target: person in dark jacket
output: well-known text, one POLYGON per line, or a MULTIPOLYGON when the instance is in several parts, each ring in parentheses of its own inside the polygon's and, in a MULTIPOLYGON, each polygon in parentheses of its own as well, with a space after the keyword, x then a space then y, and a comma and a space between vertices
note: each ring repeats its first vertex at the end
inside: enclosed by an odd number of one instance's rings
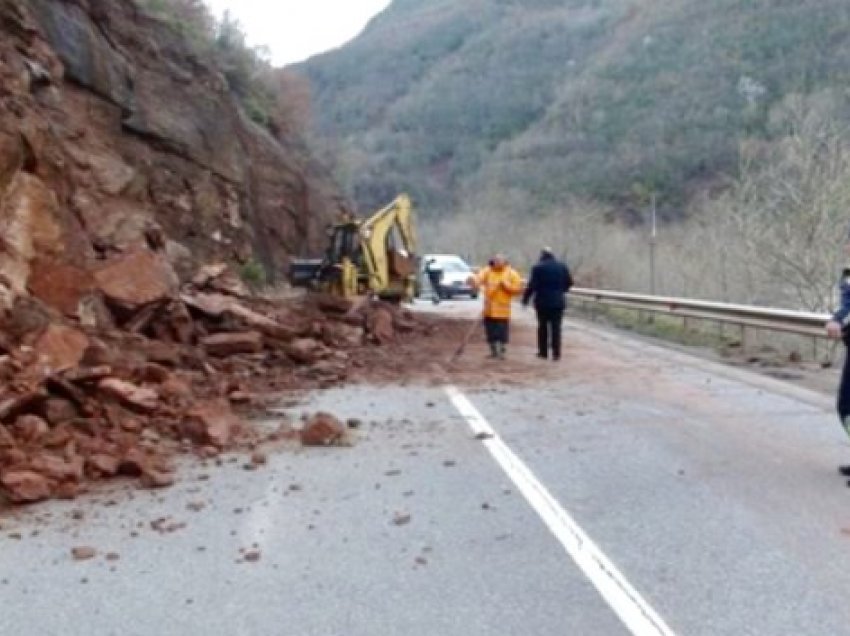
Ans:
POLYGON ((433 257, 426 262, 425 272, 426 271, 432 291, 432 300, 433 304, 439 304, 442 294, 442 285, 441 287, 443 273, 442 269, 433 257))
POLYGON ((523 305, 527 306, 533 297, 538 323, 538 358, 547 359, 551 347, 553 360, 559 360, 561 355, 561 327, 566 306, 566 295, 573 283, 568 267, 554 257, 551 249, 547 247, 541 250, 539 261, 533 267, 522 299, 523 305))
MULTIPOLYGON (((840 422, 846 433, 850 436, 850 266, 846 266, 843 270, 839 285, 840 291, 840 305, 826 326, 827 336, 836 339, 841 338, 845 345, 845 359, 837 396, 837 410, 840 422)), ((850 477, 850 465, 841 465, 838 472, 845 477, 850 477)), ((847 242, 845 246, 845 251, 850 258, 850 233, 848 233, 847 242)))

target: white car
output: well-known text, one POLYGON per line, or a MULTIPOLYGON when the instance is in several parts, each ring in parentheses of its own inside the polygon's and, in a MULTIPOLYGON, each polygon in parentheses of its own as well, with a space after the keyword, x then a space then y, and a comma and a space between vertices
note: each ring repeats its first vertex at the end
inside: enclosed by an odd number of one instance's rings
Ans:
POLYGON ((430 289, 430 283, 427 272, 428 261, 434 261, 433 266, 442 271, 441 288, 440 297, 449 299, 455 296, 466 295, 474 299, 479 295, 477 289, 469 285, 468 279, 475 274, 472 269, 460 256, 452 254, 427 254, 422 257, 420 275, 423 282, 422 288, 426 287, 430 289))

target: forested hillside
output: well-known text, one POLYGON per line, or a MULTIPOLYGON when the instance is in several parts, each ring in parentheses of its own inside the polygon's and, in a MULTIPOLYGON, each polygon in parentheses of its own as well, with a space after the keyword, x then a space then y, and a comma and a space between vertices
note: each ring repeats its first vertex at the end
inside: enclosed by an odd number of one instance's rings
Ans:
POLYGON ((834 86, 842 90, 850 78, 850 4, 843 0, 642 0, 395 0, 357 39, 342 48, 314 58, 295 69, 311 80, 315 108, 314 127, 336 158, 342 178, 362 208, 370 210, 403 189, 411 190, 423 214, 432 218, 462 210, 484 194, 524 202, 517 214, 565 205, 576 197, 602 203, 623 216, 645 204, 649 193, 655 192, 667 218, 678 217, 693 194, 737 172, 742 139, 769 140, 777 131, 771 127, 772 113, 790 95, 811 95, 834 86))

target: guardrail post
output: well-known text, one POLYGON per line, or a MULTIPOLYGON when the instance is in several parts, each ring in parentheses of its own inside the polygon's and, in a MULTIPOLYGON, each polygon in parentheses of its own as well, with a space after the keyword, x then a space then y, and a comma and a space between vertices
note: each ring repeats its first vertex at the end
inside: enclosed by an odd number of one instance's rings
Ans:
POLYGON ((741 327, 741 339, 740 337, 741 345, 741 351, 743 352, 747 351, 748 347, 748 331, 746 326, 742 324, 741 327))

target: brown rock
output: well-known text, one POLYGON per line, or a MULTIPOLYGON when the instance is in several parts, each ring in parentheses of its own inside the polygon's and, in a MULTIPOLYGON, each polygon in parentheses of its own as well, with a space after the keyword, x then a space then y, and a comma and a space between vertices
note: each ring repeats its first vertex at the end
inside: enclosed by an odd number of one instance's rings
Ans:
POLYGON ((37 256, 49 256, 59 254, 65 250, 63 229, 58 221, 60 215, 58 202, 54 192, 36 175, 21 171, 13 178, 3 199, 0 215, 0 231, 3 237, 3 248, 0 252, 0 268, 11 290, 20 296, 26 292, 26 282, 30 272, 30 263, 37 256))
POLYGON ((181 294, 181 300, 191 308, 212 317, 217 318, 224 316, 229 316, 252 328, 272 338, 285 341, 290 340, 298 334, 291 328, 281 324, 274 320, 251 310, 240 303, 234 298, 219 294, 198 293, 200 294, 181 294))
POLYGON ((171 402, 190 399, 193 395, 193 391, 190 384, 186 381, 176 376, 171 376, 162 383, 159 390, 164 399, 171 402))
POLYGON ((205 337, 200 340, 201 344, 209 355, 225 357, 236 354, 247 353, 256 353, 261 351, 263 347, 263 339, 262 334, 257 331, 248 331, 246 332, 220 333, 205 337))
POLYGON ((90 473, 94 473, 97 476, 111 477, 119 473, 119 459, 113 455, 102 453, 98 453, 90 456, 86 460, 86 467, 90 473))
POLYGON ((76 498, 81 492, 81 486, 79 482, 75 481, 66 481, 54 486, 52 494, 54 498, 64 500, 71 500, 76 498))
POLYGON ((20 297, 15 300, 14 304, 4 317, 2 327, 13 339, 19 340, 30 334, 42 331, 51 323, 52 317, 48 308, 37 299, 24 297, 20 297))
POLYGON ((402 315, 400 314, 395 317, 393 324, 396 331, 403 333, 410 333, 415 331, 417 324, 415 320, 410 316, 402 315))
POLYGON ((32 391, 0 401, 0 421, 8 421, 24 413, 38 410, 47 397, 47 393, 42 390, 37 391, 32 391))
POLYGON ((27 443, 33 442, 39 439, 48 433, 49 429, 48 423, 43 419, 35 415, 22 415, 16 419, 11 429, 15 437, 20 440, 27 443))
POLYGON ((106 365, 91 367, 79 367, 67 371, 62 374, 62 377, 69 382, 84 383, 98 381, 113 374, 113 367, 106 365))
POLYGON ((61 395, 75 403, 78 407, 85 411, 86 395, 82 390, 70 382, 57 375, 53 375, 47 378, 47 386, 50 391, 55 394, 61 395))
POLYGON ((175 479, 173 472, 160 470, 152 467, 146 467, 141 476, 141 485, 145 488, 154 489, 167 487, 173 485, 175 479))
POLYGON ((308 338, 298 338, 283 346, 285 353, 295 362, 301 364, 313 364, 318 360, 322 352, 320 343, 314 339, 308 338))
POLYGON ((94 276, 97 286, 110 301, 129 309, 136 309, 146 304, 162 300, 175 292, 176 274, 165 259, 148 250, 140 249, 121 256, 95 272, 94 276))
POLYGON ((179 366, 181 358, 180 348, 172 344, 154 340, 148 340, 141 343, 138 347, 140 351, 148 361, 169 366, 179 366))
POLYGON ((248 392, 240 390, 236 390, 229 393, 228 396, 229 401, 235 404, 244 404, 249 403, 255 398, 252 394, 248 392))
POLYGON ((182 426, 184 434, 198 443, 203 444, 210 444, 219 448, 225 448, 242 428, 241 419, 233 413, 228 400, 218 399, 208 401, 197 405, 186 414, 182 426))
POLYGON ((146 329, 157 314, 162 309, 163 301, 154 302, 144 306, 140 309, 123 325, 123 329, 130 333, 140 333, 146 329))
POLYGON ((80 268, 68 264, 38 260, 33 264, 32 269, 28 282, 28 288, 33 295, 48 305, 68 316, 79 316, 80 305, 84 298, 91 294, 94 288, 94 279, 90 273, 80 268))
POLYGON ((330 313, 345 314, 353 310, 355 306, 355 302, 353 300, 327 294, 315 294, 314 297, 316 304, 320 310, 330 313))
POLYGON ((82 478, 83 474, 83 460, 79 457, 75 457, 69 461, 55 455, 47 453, 39 453, 31 460, 30 465, 32 469, 50 479, 58 482, 67 481, 76 481, 82 478))
POLYGON ((395 512, 392 520, 393 524, 399 526, 406 525, 410 522, 412 517, 409 513, 395 512))
POLYGON ((53 397, 47 400, 44 404, 44 417, 50 425, 54 426, 73 419, 79 415, 77 408, 74 403, 64 398, 53 397))
POLYGON ((266 454, 261 451, 254 451, 251 456, 251 463, 255 465, 255 466, 264 465, 267 463, 267 458, 266 454))
POLYGON ((75 329, 59 325, 52 324, 39 336, 34 345, 35 352, 49 367, 53 371, 63 371, 78 365, 89 345, 89 340, 86 335, 75 329))
POLYGON ((0 424, 0 449, 4 449, 13 448, 17 445, 9 430, 6 426, 0 424))
POLYGON ((335 444, 341 441, 345 434, 345 427, 337 418, 328 413, 322 412, 318 412, 311 418, 306 423, 300 432, 301 443, 306 446, 325 446, 335 444))
POLYGON ((329 346, 338 347, 355 347, 359 346, 363 343, 364 331, 362 327, 357 327, 338 322, 329 322, 322 327, 322 338, 324 343, 329 346))
POLYGON ((140 477, 148 467, 150 462, 144 452, 137 448, 130 448, 124 455, 120 461, 118 467, 118 474, 135 477, 140 477))
POLYGON ((47 499, 50 495, 50 484, 44 476, 29 470, 6 470, 0 476, 0 481, 8 496, 13 502, 20 503, 33 502, 47 499))
POLYGON ((391 312, 385 308, 380 307, 370 312, 367 319, 367 324, 368 330, 374 339, 379 344, 387 344, 393 341, 395 337, 395 333, 393 316, 391 312))
POLYGON ((212 280, 220 276, 228 269, 228 265, 225 263, 215 263, 202 266, 192 279, 192 285, 199 288, 203 288, 212 280))
POLYGON ((23 167, 25 156, 24 146, 22 136, 8 131, 0 131, 0 195, 4 194, 6 189, 11 182, 14 175, 23 167))
POLYGON ((195 328, 192 318, 185 304, 181 302, 173 302, 170 307, 166 319, 172 335, 177 342, 184 344, 191 344, 194 336, 195 328))
POLYGON ((71 553, 73 559, 78 561, 83 560, 88 560, 94 558, 98 552, 93 547, 85 546, 79 546, 72 548, 71 553))
POLYGON ((152 383, 161 384, 173 377, 171 372, 163 366, 156 363, 147 363, 140 368, 136 370, 134 376, 136 380, 145 383, 152 383))
POLYGON ((73 437, 72 433, 66 424, 62 423, 51 429, 40 441, 41 445, 49 449, 55 449, 64 448, 68 443, 72 441, 73 437))
POLYGON ((236 273, 232 271, 228 265, 224 263, 217 263, 204 266, 201 268, 192 280, 192 284, 197 288, 202 289, 206 288, 239 297, 245 297, 250 295, 250 291, 243 281, 239 277, 236 273))
POLYGON ((0 465, 9 468, 26 468, 26 466, 28 459, 27 455, 20 448, 4 448, 0 450, 0 465))
POLYGON ((110 366, 117 362, 119 358, 118 352, 110 348, 102 341, 96 338, 92 338, 89 345, 84 353, 81 364, 85 366, 91 366, 95 367, 102 366, 110 366))
POLYGON ((101 392, 116 399, 122 404, 133 410, 144 413, 149 413, 155 411, 159 405, 159 397, 156 391, 149 388, 140 387, 131 383, 114 378, 105 378, 98 383, 98 387, 101 392))

